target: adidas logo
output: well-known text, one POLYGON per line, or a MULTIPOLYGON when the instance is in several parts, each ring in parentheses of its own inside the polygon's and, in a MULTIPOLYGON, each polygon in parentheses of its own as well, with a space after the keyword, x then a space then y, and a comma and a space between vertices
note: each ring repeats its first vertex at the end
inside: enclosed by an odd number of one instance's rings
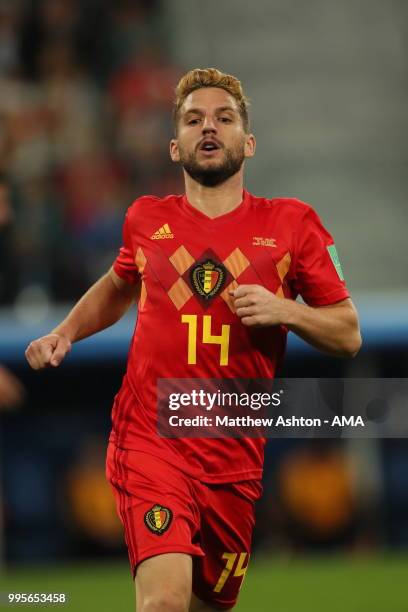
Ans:
POLYGON ((151 237, 151 239, 155 240, 164 239, 173 239, 174 235, 171 231, 169 225, 166 223, 156 231, 151 237))

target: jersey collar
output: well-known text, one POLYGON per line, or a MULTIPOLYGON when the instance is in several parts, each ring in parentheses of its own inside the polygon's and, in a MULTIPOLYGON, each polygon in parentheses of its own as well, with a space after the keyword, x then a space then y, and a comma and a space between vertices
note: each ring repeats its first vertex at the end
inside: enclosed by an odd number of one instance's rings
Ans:
POLYGON ((241 203, 234 209, 226 213, 213 218, 210 217, 190 204, 185 194, 181 197, 180 206, 183 212, 189 216, 212 225, 216 225, 231 221, 235 221, 244 216, 248 209, 250 204, 250 194, 244 189, 241 203))

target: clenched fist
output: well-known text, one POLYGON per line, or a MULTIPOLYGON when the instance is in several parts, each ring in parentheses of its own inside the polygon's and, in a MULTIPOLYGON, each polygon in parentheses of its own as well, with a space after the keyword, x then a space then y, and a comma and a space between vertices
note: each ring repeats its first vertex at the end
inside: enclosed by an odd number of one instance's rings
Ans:
POLYGON ((236 313, 244 325, 257 327, 277 325, 285 325, 288 319, 288 315, 291 305, 290 300, 280 298, 262 286, 258 285, 240 285, 239 287, 230 292, 236 313))
POLYGON ((71 349, 71 342, 65 337, 55 333, 51 333, 31 342, 25 351, 25 355, 31 367, 36 370, 52 366, 53 367, 59 366, 65 356, 71 349))

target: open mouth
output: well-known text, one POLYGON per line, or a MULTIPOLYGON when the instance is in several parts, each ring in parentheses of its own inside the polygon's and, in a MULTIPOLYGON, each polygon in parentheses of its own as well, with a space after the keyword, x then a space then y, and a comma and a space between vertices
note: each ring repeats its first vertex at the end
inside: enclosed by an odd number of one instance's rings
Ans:
POLYGON ((220 145, 216 142, 212 140, 204 140, 201 144, 199 148, 200 150, 205 152, 207 153, 211 153, 220 149, 220 145))

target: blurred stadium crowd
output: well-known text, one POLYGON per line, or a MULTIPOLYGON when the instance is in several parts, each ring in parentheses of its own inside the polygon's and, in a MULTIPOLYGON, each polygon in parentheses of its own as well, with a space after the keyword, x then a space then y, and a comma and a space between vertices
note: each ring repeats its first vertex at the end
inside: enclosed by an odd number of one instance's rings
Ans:
POLYGON ((157 0, 0 0, 0 306, 13 303, 28 288, 39 287, 50 301, 70 301, 79 295, 109 267, 120 241, 124 211, 137 194, 174 192, 181 189, 179 170, 171 165, 167 154, 171 128, 169 116, 174 86, 180 71, 169 60, 166 23, 157 0))

